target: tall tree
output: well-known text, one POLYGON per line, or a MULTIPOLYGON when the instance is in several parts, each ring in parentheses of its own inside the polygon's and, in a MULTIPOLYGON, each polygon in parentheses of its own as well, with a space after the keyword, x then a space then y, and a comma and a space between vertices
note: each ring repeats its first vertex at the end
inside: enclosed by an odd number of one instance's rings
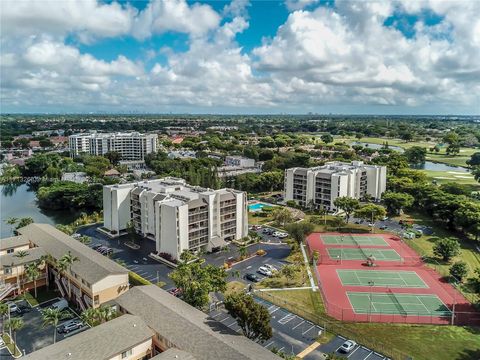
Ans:
MULTIPOLYGON (((71 268, 74 263, 80 260, 80 259, 72 254, 70 250, 59 259, 59 263, 64 264, 68 270, 71 275, 71 268)), ((68 286, 69 298, 71 298, 71 282, 70 277, 66 277, 68 278, 68 286)))
POLYGON ((13 335, 13 339, 15 347, 14 348, 14 356, 19 355, 18 353, 17 355, 17 332, 23 328, 25 324, 24 324, 23 320, 17 317, 13 317, 6 322, 5 327, 11 331, 13 335))
POLYGON ((26 275, 28 280, 34 282, 34 293, 36 299, 37 297, 37 281, 40 276, 41 273, 39 269, 39 265, 36 261, 32 263, 28 264, 25 270, 26 275))
POLYGON ((286 229, 290 236, 300 244, 304 241, 306 236, 314 230, 314 226, 312 223, 305 221, 300 221, 302 222, 292 223, 288 225, 287 225, 286 229))
POLYGON ((381 206, 373 204, 367 204, 355 211, 355 216, 361 219, 367 220, 368 221, 372 224, 371 229, 372 233, 374 230, 376 220, 377 221, 385 217, 386 213, 385 209, 381 206))
POLYGON ((57 329, 56 329, 59 322, 60 321, 69 317, 71 315, 67 312, 56 308, 47 308, 43 310, 42 309, 42 314, 43 322, 42 326, 45 327, 52 325, 53 327, 53 342, 55 345, 56 341, 56 337, 57 329))
POLYGON ((19 219, 18 224, 17 224, 15 229, 17 230, 30 224, 34 223, 34 221, 32 217, 24 217, 19 219))
POLYGON ((220 268, 213 265, 203 265, 203 260, 191 263, 181 262, 179 266, 173 271, 169 275, 177 287, 182 290, 183 300, 193 306, 200 309, 204 308, 209 303, 209 293, 217 291, 222 292, 226 290, 226 282, 227 274, 224 268, 220 268))
POLYGON ((6 222, 6 223, 11 226, 11 230, 13 234, 15 226, 15 225, 18 221, 18 218, 14 217, 10 217, 4 221, 6 222))
POLYGON ((0 315, 2 319, 2 334, 4 333, 5 325, 4 320, 5 322, 5 318, 9 311, 9 307, 7 303, 3 302, 0 302, 0 315))
POLYGON ((273 209, 271 213, 273 218, 277 223, 282 225, 284 227, 285 225, 293 220, 293 218, 290 210, 286 208, 277 206, 273 209))
POLYGON ((426 156, 427 151, 426 148, 418 146, 413 146, 405 150, 404 155, 407 159, 409 163, 414 164, 420 164, 425 162, 426 156))
POLYGON ((334 206, 344 211, 346 215, 346 221, 348 224, 351 215, 359 206, 360 204, 358 200, 354 198, 350 197, 339 197, 334 200, 334 206))
POLYGON ((248 338, 255 341, 264 341, 270 339, 272 336, 272 328, 270 324, 271 316, 267 308, 257 302, 250 296, 244 293, 234 293, 225 297, 225 307, 230 315, 235 319, 242 330, 243 334, 248 338))
POLYGON ((400 214, 404 209, 409 207, 413 205, 414 201, 414 197, 409 194, 401 192, 395 192, 387 191, 382 195, 382 199, 387 209, 390 214, 400 214))
POLYGON ((454 257, 460 254, 460 245, 457 239, 451 238, 444 238, 437 241, 433 248, 433 253, 444 261, 448 262, 454 257))

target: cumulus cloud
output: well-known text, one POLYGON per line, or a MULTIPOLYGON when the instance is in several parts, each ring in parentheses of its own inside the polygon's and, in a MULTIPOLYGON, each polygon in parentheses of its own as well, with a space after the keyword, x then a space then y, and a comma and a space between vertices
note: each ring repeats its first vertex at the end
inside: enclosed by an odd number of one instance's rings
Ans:
POLYGON ((251 51, 247 51, 237 41, 238 35, 250 28, 248 10, 252 8, 248 0, 235 0, 224 8, 221 15, 208 5, 176 0, 166 1, 152 0, 142 11, 113 2, 107 4, 91 0, 79 2, 35 2, 26 10, 26 2, 10 2, 2 2, 1 25, 1 90, 2 106, 19 111, 47 106, 87 111, 112 110, 175 111, 179 109, 254 112, 264 108, 266 112, 315 110, 327 106, 386 106, 392 109, 423 108, 453 113, 457 109, 466 109, 470 112, 478 111, 480 88, 480 20, 472 15, 480 12, 480 2, 457 2, 426 0, 358 1, 337 0, 334 6, 324 7, 307 0, 287 1, 291 13, 272 37, 266 38, 251 51), (101 41, 106 37, 134 37, 138 42, 140 58, 151 65, 133 61, 123 54, 110 61, 98 59, 65 39, 72 36, 83 42, 101 41), (188 34, 187 49, 180 52, 162 46, 147 50, 142 46, 148 39, 165 32, 188 34), (407 37, 395 26, 384 26, 385 20, 398 13, 419 15, 412 37, 407 37), (441 19, 434 26, 424 23, 420 15, 428 9, 441 19), (152 64, 160 53, 162 60, 152 64))
POLYGON ((299 10, 311 5, 319 2, 319 0, 286 0, 285 2, 285 6, 286 6, 288 10, 293 11, 299 10))

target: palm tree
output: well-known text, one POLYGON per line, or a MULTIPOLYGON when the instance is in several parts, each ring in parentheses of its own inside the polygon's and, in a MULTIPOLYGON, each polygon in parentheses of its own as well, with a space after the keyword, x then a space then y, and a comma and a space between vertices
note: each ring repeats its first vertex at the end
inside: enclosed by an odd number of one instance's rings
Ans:
POLYGON ((33 280, 34 284, 34 290, 35 298, 37 298, 37 280, 40 276, 39 264, 36 262, 35 262, 28 264, 25 270, 26 275, 28 280, 31 281, 33 280))
POLYGON ((96 324, 99 320, 99 314, 97 309, 91 308, 89 308, 82 312, 80 316, 82 320, 85 324, 87 324, 92 327, 96 325, 96 324))
POLYGON ((2 302, 0 302, 0 315, 2 319, 2 335, 4 331, 4 320, 6 315, 7 315, 9 311, 9 307, 6 303, 2 302))
POLYGON ((240 247, 239 245, 238 251, 239 249, 239 253, 241 258, 245 258, 248 254, 248 250, 246 246, 245 245, 241 245, 240 247))
MULTIPOLYGON (((70 273, 71 273, 71 267, 75 262, 79 261, 79 257, 74 256, 69 250, 68 253, 63 255, 59 260, 59 264, 62 264, 63 271, 64 273, 67 268, 70 273)), ((71 297, 71 281, 69 276, 68 278, 68 293, 70 299, 71 297)))
POLYGON ((48 308, 42 311, 43 322, 42 326, 46 328, 49 324, 53 326, 53 342, 55 345, 56 341, 56 333, 57 333, 56 329, 59 322, 60 321, 70 316, 71 315, 67 312, 59 309, 53 308, 48 308))
POLYGON ((91 238, 88 236, 80 236, 78 239, 81 243, 85 245, 89 245, 91 242, 91 238))
POLYGON ((18 258, 23 258, 29 255, 29 253, 28 252, 24 250, 21 250, 17 252, 13 255, 18 258))
POLYGON ((4 221, 11 226, 11 230, 13 234, 14 231, 14 227, 17 222, 18 222, 18 218, 14 217, 10 217, 4 221))
POLYGON ((14 355, 17 355, 17 351, 16 340, 17 331, 24 327, 24 323, 20 318, 14 317, 12 318, 6 322, 6 327, 13 333, 14 349, 14 355))
POLYGON ((116 312, 115 311, 112 307, 104 305, 101 306, 95 310, 97 310, 99 319, 101 323, 107 322, 108 321, 112 319, 116 316, 116 312))

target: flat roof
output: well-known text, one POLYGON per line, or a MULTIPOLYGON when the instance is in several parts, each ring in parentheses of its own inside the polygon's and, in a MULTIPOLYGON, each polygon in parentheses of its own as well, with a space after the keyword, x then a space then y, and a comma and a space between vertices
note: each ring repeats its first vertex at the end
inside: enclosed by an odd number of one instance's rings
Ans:
POLYGON ((49 254, 58 259, 70 251, 75 256, 79 258, 79 261, 74 262, 72 266, 72 271, 76 273, 91 284, 95 283, 110 275, 119 274, 128 274, 128 270, 107 257, 102 255, 68 235, 48 224, 40 224, 34 223, 19 229, 17 231, 37 246, 42 248, 49 254))
POLYGON ((222 324, 210 318, 204 313, 172 295, 155 285, 135 286, 114 301, 129 313, 139 316, 144 319, 148 326, 172 344, 172 346, 192 354, 198 360, 220 359, 225 360, 267 360, 280 358, 269 350, 239 334, 222 324))
POLYGON ((29 360, 105 360, 110 359, 152 338, 154 334, 151 330, 140 317, 126 314, 75 335, 74 335, 22 357, 22 359, 29 360))

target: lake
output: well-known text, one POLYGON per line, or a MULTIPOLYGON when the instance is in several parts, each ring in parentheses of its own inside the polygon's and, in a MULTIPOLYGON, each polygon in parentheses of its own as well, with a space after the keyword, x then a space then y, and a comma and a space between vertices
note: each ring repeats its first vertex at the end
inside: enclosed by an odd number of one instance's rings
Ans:
POLYGON ((77 211, 62 210, 56 211, 50 210, 50 211, 41 209, 37 206, 36 195, 34 191, 30 189, 28 185, 24 184, 15 185, 13 184, 0 185, 0 238, 12 236, 11 226, 5 223, 6 219, 13 217, 19 218, 24 217, 32 217, 36 223, 61 224, 68 224, 74 221, 81 213, 77 211))
POLYGON ((437 163, 429 161, 425 161, 425 163, 420 164, 416 165, 412 165, 411 168, 421 170, 435 171, 444 172, 452 171, 455 172, 468 173, 469 171, 466 167, 453 166, 441 163, 437 163))
MULTIPOLYGON (((350 144, 351 145, 359 145, 373 149, 381 149, 385 146, 382 144, 378 144, 362 142, 355 141, 350 144)), ((392 145, 388 145, 388 148, 395 151, 403 153, 404 151, 404 149, 398 146, 392 145)), ((385 141, 388 142, 388 140, 385 141)))

